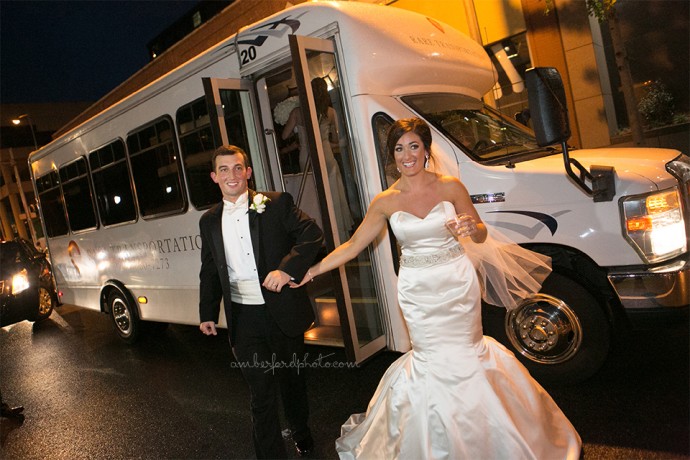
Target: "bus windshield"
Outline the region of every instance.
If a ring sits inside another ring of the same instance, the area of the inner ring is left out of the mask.
[[[531,131],[506,118],[498,112],[486,106],[480,101],[464,95],[435,93],[406,96],[401,99],[478,163],[494,165],[514,163],[552,154],[555,149],[539,147]]]

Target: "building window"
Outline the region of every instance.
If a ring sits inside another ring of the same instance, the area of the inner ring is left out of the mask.
[[[528,107],[527,96],[524,83],[525,72],[532,66],[526,39],[525,31],[484,47],[491,59],[492,63],[498,74],[498,81],[493,90],[493,95],[496,102],[496,106],[505,116],[514,117]]]

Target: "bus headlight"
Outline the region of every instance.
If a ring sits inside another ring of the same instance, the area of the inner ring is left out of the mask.
[[[27,270],[23,269],[12,277],[12,295],[15,295],[29,288],[29,282]]]
[[[648,263],[660,262],[674,257],[686,251],[686,244],[685,225],[680,203],[680,195],[676,186],[671,189],[643,195],[631,196],[623,199],[621,203],[623,216],[624,234],[629,242]]]

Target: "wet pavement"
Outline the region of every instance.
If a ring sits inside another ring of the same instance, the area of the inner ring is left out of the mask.
[[[212,338],[202,336],[195,326],[174,326],[152,333],[134,346],[125,345],[115,336],[108,316],[65,304],[43,323],[24,322],[0,329],[0,387],[6,403],[25,405],[24,421],[3,418],[0,422],[0,459],[88,459],[153,458],[180,459],[251,458],[253,454],[251,438],[247,388],[233,360],[224,333]],[[620,339],[601,371],[588,381],[572,386],[546,387],[579,432],[584,442],[586,459],[690,459],[690,357],[687,325],[662,330],[630,332]],[[307,376],[311,406],[311,423],[316,445],[312,458],[337,458],[333,445],[341,425],[351,413],[364,411],[382,373],[400,355],[384,351],[359,368],[351,369],[346,363],[343,349],[308,346]]]

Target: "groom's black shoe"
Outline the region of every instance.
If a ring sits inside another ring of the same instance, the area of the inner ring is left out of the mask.
[[[314,447],[314,443],[313,439],[311,435],[310,435],[305,438],[299,441],[295,441],[296,450],[299,456],[302,457],[308,456],[312,452]]]
[[[17,418],[24,417],[22,413],[25,407],[21,406],[11,407],[3,402],[0,407],[0,416],[4,417],[13,418]]]

